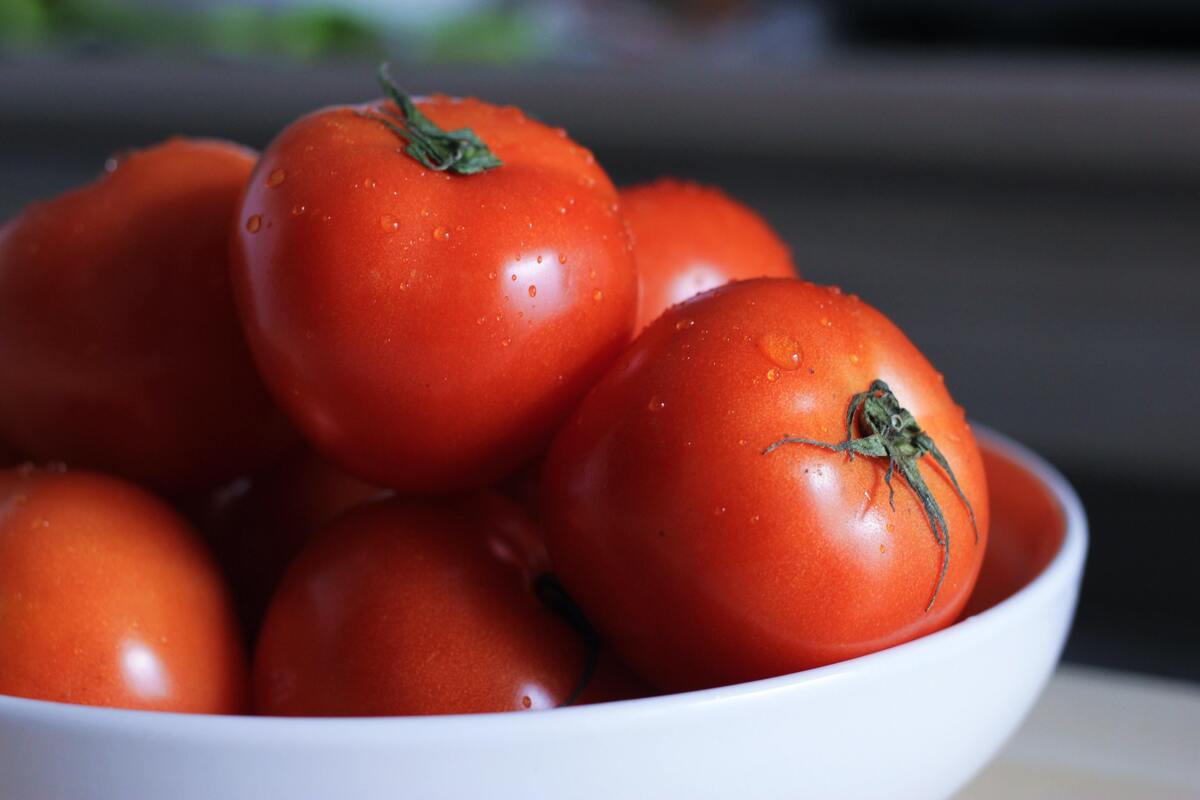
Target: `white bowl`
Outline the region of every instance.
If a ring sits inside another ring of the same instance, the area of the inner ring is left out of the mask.
[[[949,797],[988,761],[1024,717],[1054,668],[1072,618],[1086,550],[1086,521],[1078,498],[1060,474],[1025,448],[995,434],[980,430],[981,444],[1019,477],[993,489],[993,534],[979,594],[994,596],[971,604],[981,611],[938,633],[878,653],[807,672],[698,692],[540,712],[412,718],[302,719],[203,716],[93,708],[0,696],[0,796],[33,800],[167,798],[171,800],[349,798],[521,798],[810,798],[924,800]],[[1052,511],[1038,516],[1037,503]]]

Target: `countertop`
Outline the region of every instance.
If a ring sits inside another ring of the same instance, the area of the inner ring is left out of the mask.
[[[1183,800],[1200,797],[1200,685],[1126,673],[1067,666],[1058,670],[1028,718],[994,762],[957,796],[957,800],[1116,800]]]

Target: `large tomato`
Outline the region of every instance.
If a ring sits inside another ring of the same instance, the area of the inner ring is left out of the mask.
[[[215,566],[194,531],[164,504],[131,484],[87,472],[40,471],[25,467],[0,471],[0,694],[93,705],[194,712],[239,713],[245,709],[246,667],[230,599]]]
[[[673,308],[641,334],[562,428],[547,458],[541,500],[551,561],[567,588],[630,665],[663,689],[687,689],[760,678],[843,660],[911,639],[952,622],[962,609],[977,576],[987,537],[988,507],[983,464],[962,409],[950,398],[940,375],[892,322],[855,297],[796,280],[760,279],[726,285]],[[858,455],[828,449],[846,440],[848,413]],[[883,442],[896,457],[891,473]],[[950,469],[938,466],[933,445]]]
[[[400,108],[392,101],[317,111],[289,125],[263,154],[241,204],[234,246],[234,279],[249,340],[268,385],[319,450],[346,469],[374,483],[403,490],[442,491],[494,481],[536,453],[569,410],[627,342],[635,319],[637,285],[615,188],[587,150],[514,108],[437,95]],[[435,170],[409,153],[414,128],[434,125],[473,131],[498,159],[466,157],[460,164],[481,164],[474,175]]]
[[[38,461],[61,460],[73,465],[93,467],[162,487],[195,489],[213,485],[273,458],[291,439],[290,429],[262,387],[245,344],[229,287],[228,242],[237,199],[254,163],[254,152],[223,142],[176,139],[111,161],[107,173],[94,183],[29,207],[0,232],[0,437]]]
[[[620,190],[622,212],[633,236],[640,288],[640,304],[636,328],[641,331],[669,307],[696,294],[734,280],[761,277],[793,277],[795,272],[787,246],[758,214],[716,188],[670,179],[661,180]]]
[[[439,501],[397,498],[359,507],[333,521],[293,563],[272,602],[259,639],[254,666],[255,704],[259,712],[277,715],[363,715],[465,713],[546,708],[563,704],[584,684],[588,654],[584,639],[558,614],[538,600],[534,585],[547,566],[539,537],[519,508],[500,496],[487,494],[471,500]]]

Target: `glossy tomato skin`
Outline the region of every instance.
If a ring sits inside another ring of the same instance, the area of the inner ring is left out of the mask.
[[[788,247],[760,215],[715,187],[663,177],[655,182],[621,189],[620,198],[622,212],[633,235],[640,288],[640,302],[636,330],[643,330],[670,306],[730,281],[760,277],[794,277],[795,271]]]
[[[493,482],[539,452],[563,417],[629,340],[636,310],[636,278],[614,187],[588,151],[516,109],[435,96],[418,103],[424,112],[444,129],[470,127],[505,164],[482,174],[463,176],[431,171],[403,152],[404,141],[371,116],[376,107],[337,107],[313,113],[287,127],[264,153],[244,196],[234,243],[234,280],[249,341],[268,384],[310,441],[330,459],[371,483],[407,491],[441,492]]]
[[[253,642],[271,597],[289,564],[318,530],[349,509],[389,493],[349,475],[314,453],[301,448],[278,464],[253,476],[241,479],[213,494],[204,513],[203,528],[232,590],[244,630]]]
[[[533,580],[546,566],[539,539],[520,510],[504,498],[491,494],[468,500],[443,501],[396,498],[356,508],[329,525],[294,562],[271,604],[258,645],[254,667],[255,701],[258,712],[273,715],[406,715],[490,712],[555,707],[569,698],[582,680],[586,654],[583,639],[534,595]]]
[[[0,610],[0,694],[99,706],[205,713],[241,713],[245,708],[247,689],[246,664],[230,600],[212,559],[190,526],[156,498],[131,484],[89,472],[44,471],[27,466],[0,471]]]
[[[228,241],[238,197],[255,161],[254,152],[226,142],[174,139],[109,162],[109,171],[91,184],[27,208],[0,231],[0,414],[0,437],[37,461],[55,460],[99,469],[162,488],[190,490],[212,486],[273,459],[294,436],[260,381],[244,341],[229,285]]]
[[[956,406],[933,367],[890,321],[857,298],[796,280],[762,279],[729,284],[677,306],[649,327],[619,359],[558,434],[544,471],[541,504],[550,556],[565,586],[626,661],[643,676],[666,691],[704,687],[792,672],[862,655],[930,632],[955,620],[976,579],[987,536],[988,508],[982,461],[961,407]],[[842,441],[850,397],[881,377],[941,448],[975,510],[980,535],[976,543],[967,511],[928,457],[919,466],[948,520],[951,538],[949,572],[929,611],[943,553],[914,493],[897,477],[894,512],[889,507],[882,460],[841,454],[808,445],[787,445],[765,456],[763,449],[786,434],[831,442]]]

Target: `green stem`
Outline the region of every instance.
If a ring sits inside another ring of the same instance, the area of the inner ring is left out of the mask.
[[[378,79],[385,94],[396,108],[383,107],[377,112],[364,112],[364,116],[377,121],[408,143],[404,151],[428,169],[462,175],[471,175],[502,166],[502,162],[469,127],[446,132],[419,110],[409,95],[398,88],[389,75],[387,63],[382,63],[378,71]]]
[[[950,533],[948,523],[940,507],[920,472],[917,461],[926,455],[931,456],[947,475],[957,495],[968,511],[977,543],[979,534],[975,515],[948,462],[932,439],[922,430],[912,414],[902,407],[884,380],[876,379],[866,391],[853,395],[845,416],[846,439],[839,443],[828,443],[801,437],[786,436],[764,448],[763,455],[769,454],[785,444],[806,444],[848,454],[851,459],[856,455],[888,459],[885,479],[889,492],[889,505],[895,510],[892,477],[898,471],[918,497],[943,555],[941,569],[925,611],[931,610],[947,574],[950,558]],[[857,419],[860,435],[856,438],[853,431]]]

